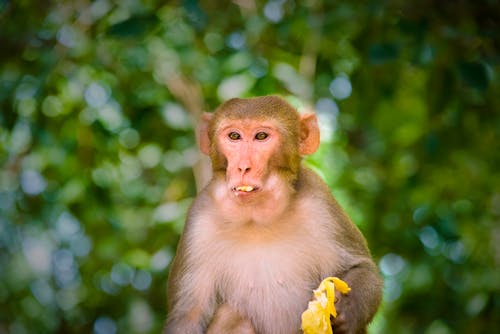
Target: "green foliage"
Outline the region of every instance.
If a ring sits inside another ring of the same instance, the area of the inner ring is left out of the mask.
[[[184,1],[180,2],[98,0],[73,2],[0,1],[0,166],[0,333],[159,333],[165,314],[165,286],[168,269],[189,203],[196,193],[192,170],[198,158],[192,127],[199,112],[212,109],[229,97],[278,93],[290,98],[294,104],[315,108],[321,121],[322,143],[320,151],[305,161],[322,175],[338,199],[365,234],[385,279],[384,303],[370,330],[374,333],[491,333],[500,331],[500,224],[500,151],[498,5],[496,1],[457,2],[427,1],[287,1],[251,2]]]

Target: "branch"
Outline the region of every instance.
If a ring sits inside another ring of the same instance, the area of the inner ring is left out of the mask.
[[[189,113],[194,124],[199,124],[200,119],[203,112],[204,101],[202,92],[199,84],[179,74],[176,74],[168,79],[165,84],[171,93],[179,102],[183,104],[185,108]],[[198,162],[194,165],[193,169],[197,190],[198,192],[205,187],[211,178],[211,165],[208,157],[199,152],[199,157]],[[196,137],[196,142],[199,143],[199,135],[198,131],[195,131]]]

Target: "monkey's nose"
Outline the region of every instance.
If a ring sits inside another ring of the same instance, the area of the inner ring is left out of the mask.
[[[249,167],[238,167],[239,172],[243,174],[244,174],[250,171],[251,168]]]

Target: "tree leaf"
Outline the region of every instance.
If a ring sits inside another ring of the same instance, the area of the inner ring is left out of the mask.
[[[142,37],[148,33],[152,31],[159,21],[156,15],[152,14],[143,15],[133,16],[125,20],[110,26],[107,30],[107,35],[109,36],[121,38],[138,38]]]

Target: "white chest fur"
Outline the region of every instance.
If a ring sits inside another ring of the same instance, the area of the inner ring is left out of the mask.
[[[263,334],[300,333],[300,317],[312,295],[312,291],[322,279],[336,272],[339,260],[330,225],[323,219],[310,220],[310,212],[315,212],[316,217],[322,217],[321,211],[314,207],[295,208],[294,213],[282,215],[279,219],[270,220],[268,224],[260,224],[244,219],[237,221],[220,215],[215,209],[211,215],[196,216],[191,222],[196,226],[189,230],[197,233],[189,234],[187,244],[192,246],[188,255],[191,265],[211,281],[207,281],[195,275],[198,286],[194,287],[199,292],[212,294],[218,303],[227,303],[236,308],[240,313],[251,321],[257,332]],[[191,286],[194,282],[186,284]]]
[[[308,301],[319,277],[318,268],[313,268],[309,265],[297,260],[298,253],[292,249],[277,248],[272,245],[260,245],[260,249],[248,249],[234,254],[229,260],[221,261],[220,267],[216,269],[216,289],[222,302],[231,304],[251,320],[258,332],[281,333],[294,333],[300,329],[300,315],[307,306]]]

